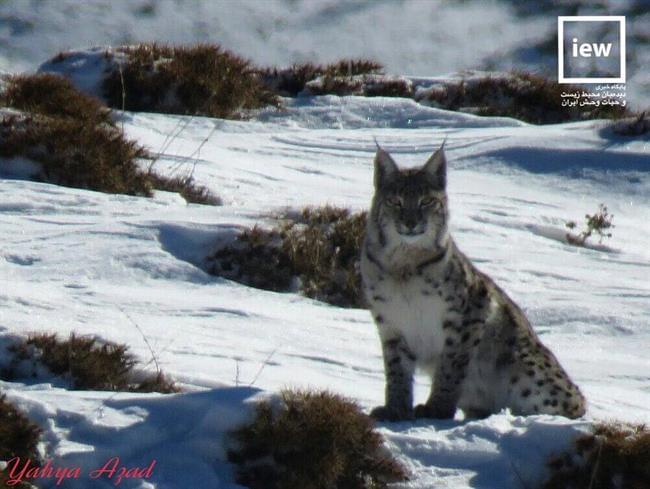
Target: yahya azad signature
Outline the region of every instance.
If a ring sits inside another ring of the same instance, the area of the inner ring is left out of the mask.
[[[147,467],[129,467],[122,464],[119,457],[110,458],[100,467],[83,472],[81,467],[66,467],[53,465],[52,460],[48,460],[42,465],[36,465],[29,459],[23,460],[19,457],[14,457],[4,463],[0,463],[0,470],[4,471],[7,478],[6,482],[7,486],[14,486],[22,482],[49,479],[55,479],[58,487],[66,480],[87,477],[91,479],[111,479],[117,487],[125,479],[148,479],[152,476],[156,462],[155,458]]]

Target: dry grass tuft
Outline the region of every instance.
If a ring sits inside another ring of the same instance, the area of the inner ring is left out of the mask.
[[[412,83],[408,80],[403,78],[387,78],[374,80],[369,79],[365,86],[364,91],[365,96],[372,97],[393,97],[412,98],[414,95],[414,91]]]
[[[353,402],[328,392],[284,391],[282,395],[283,404],[280,409],[274,409],[270,403],[258,404],[256,419],[249,425],[243,426],[232,434],[238,448],[229,452],[229,460],[238,465],[237,482],[253,489],[318,489],[341,488],[351,489],[386,488],[388,483],[407,480],[405,469],[384,449],[382,438],[374,429],[372,420]]]
[[[361,307],[363,303],[360,272],[360,250],[365,235],[366,213],[352,214],[346,209],[327,206],[320,208],[305,208],[295,224],[287,228],[283,247],[300,278],[302,291],[310,297],[344,307]]]
[[[113,125],[109,110],[100,100],[83,93],[76,89],[69,80],[59,75],[47,74],[36,74],[32,75],[21,75],[11,76],[6,79],[6,87],[0,96],[0,105],[14,108],[24,112],[57,118],[74,119],[89,124],[94,125],[103,123]]]
[[[112,72],[104,81],[104,93],[109,105],[114,108],[138,111],[199,115],[223,118],[240,118],[243,111],[278,104],[277,97],[262,83],[258,74],[248,61],[214,44],[199,44],[192,46],[174,46],[152,43],[119,48],[117,52],[126,56],[126,61]]]
[[[360,59],[343,59],[337,62],[326,65],[321,65],[310,63],[299,63],[283,69],[275,68],[259,69],[263,81],[274,91],[285,96],[295,96],[304,91],[308,83],[321,77],[329,79],[343,77],[350,79],[355,76],[369,74],[380,74],[383,70],[383,66],[375,61]]]
[[[343,96],[352,95],[363,96],[364,92],[364,81],[362,77],[339,77],[325,76],[308,83],[306,86],[308,93],[312,95],[332,95]]]
[[[254,287],[277,291],[289,291],[297,288],[309,297],[343,307],[363,307],[359,261],[359,254],[365,231],[366,213],[351,214],[347,209],[326,206],[319,208],[305,208],[298,215],[286,217],[286,221],[275,229],[267,230],[255,227],[240,234],[234,243],[218,251],[208,259],[210,273],[241,282]]]
[[[39,115],[22,116],[10,115],[4,117],[0,122],[0,156],[7,158],[14,157],[22,157],[42,163],[43,171],[38,177],[45,181],[61,185],[110,193],[120,193],[132,195],[151,196],[153,187],[138,165],[136,160],[149,157],[147,151],[135,142],[125,139],[122,133],[109,124],[90,124],[81,119],[44,117]]]
[[[324,76],[308,83],[306,87],[309,93],[315,95],[326,95],[330,94],[342,96],[351,95],[370,97],[390,97],[413,98],[414,94],[414,90],[412,82],[406,78],[381,75],[362,75],[353,77],[335,76]]]
[[[206,205],[221,205],[222,201],[219,197],[214,195],[207,187],[197,184],[191,175],[187,176],[164,176],[151,171],[146,174],[151,185],[158,190],[178,193],[189,203],[196,203]]]
[[[207,259],[209,266],[207,271],[212,274],[220,276],[243,283],[252,287],[281,292],[292,290],[294,284],[295,272],[289,257],[283,250],[284,230],[266,230],[256,226],[241,233],[233,244],[220,249]]]
[[[506,76],[488,76],[478,79],[446,84],[439,89],[431,90],[426,100],[432,105],[449,110],[459,110],[486,116],[505,116],[536,124],[547,124],[589,119],[606,118],[618,118],[628,113],[626,109],[620,106],[604,105],[590,108],[580,107],[562,107],[562,92],[582,91],[578,88],[568,85],[561,85],[555,81],[536,74],[524,72],[513,72]]]
[[[349,76],[347,77],[370,74],[379,74],[383,72],[383,66],[379,63],[373,60],[363,59],[343,59],[325,66],[322,74],[328,76]]]
[[[572,451],[553,458],[549,463],[552,475],[543,485],[541,489],[647,489],[650,478],[650,430],[644,425],[633,425],[617,423],[595,425],[592,433],[579,437],[575,442]]]
[[[15,372],[23,362],[31,362],[44,365],[52,374],[66,378],[72,383],[72,388],[76,390],[86,390],[178,393],[178,389],[173,382],[160,372],[155,375],[151,375],[140,381],[135,381],[133,369],[138,363],[128,351],[128,346],[107,342],[99,342],[96,338],[76,336],[73,332],[67,340],[60,340],[55,334],[37,334],[29,336],[24,342],[10,347],[9,351],[15,355],[8,372],[9,376],[16,376]]]
[[[41,430],[37,425],[32,422],[14,406],[6,400],[5,395],[0,395],[0,460],[7,461],[19,456],[21,460],[31,459],[33,466],[38,466],[40,462],[40,457],[37,449],[37,445],[41,434]],[[26,489],[31,486],[27,484],[10,485],[10,481],[7,475],[0,469],[0,487],[16,487]]]

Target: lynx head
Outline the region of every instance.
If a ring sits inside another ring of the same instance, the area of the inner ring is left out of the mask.
[[[372,217],[378,227],[379,241],[389,241],[398,246],[414,246],[420,248],[426,248],[432,251],[443,249],[447,243],[448,209],[446,187],[446,161],[443,144],[421,168],[404,170],[400,170],[389,154],[379,147],[374,161],[375,171],[374,175],[375,193],[372,206]]]

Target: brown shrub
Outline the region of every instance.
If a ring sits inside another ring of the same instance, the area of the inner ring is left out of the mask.
[[[541,487],[545,489],[647,489],[650,479],[650,430],[644,425],[633,425],[612,423],[595,425],[592,433],[581,436],[576,439],[572,451],[553,457],[549,463],[552,475]]]
[[[179,193],[187,202],[208,205],[221,205],[222,201],[219,197],[214,195],[207,187],[197,184],[191,175],[187,176],[164,176],[151,171],[147,173],[147,177],[151,185],[156,189],[171,192]]]
[[[486,116],[505,116],[536,124],[546,124],[598,118],[617,118],[629,112],[620,106],[604,105],[597,107],[562,107],[562,92],[582,91],[578,87],[562,84],[539,75],[525,72],[513,72],[506,76],[488,76],[478,79],[445,84],[441,89],[431,91],[426,100],[434,105],[450,110],[462,110]]]
[[[414,94],[412,82],[404,78],[387,76],[367,75],[349,77],[337,76],[325,76],[307,84],[307,90],[314,95],[326,95],[330,94],[342,96],[347,95],[353,95],[371,97],[391,97],[412,98]]]
[[[72,388],[78,390],[125,391],[138,392],[161,392],[165,393],[178,392],[178,389],[173,382],[160,372],[155,375],[151,375],[138,382],[134,381],[133,369],[138,363],[128,351],[128,346],[108,342],[103,343],[92,337],[81,337],[72,333],[68,340],[59,340],[55,334],[37,334],[29,336],[25,341],[12,346],[8,350],[14,354],[14,359],[6,374],[10,377],[15,376],[16,367],[26,360],[42,364],[53,374],[67,378],[72,384]]]
[[[214,44],[200,44],[192,46],[173,46],[153,43],[119,48],[117,52],[126,56],[126,62],[110,74],[104,81],[104,93],[110,107],[129,110],[209,116],[224,118],[239,118],[243,110],[259,108],[278,103],[277,97],[260,81],[260,77],[248,61]]]
[[[37,449],[37,445],[41,434],[41,430],[37,425],[32,422],[14,406],[6,400],[5,395],[0,395],[0,460],[7,461],[15,457],[20,457],[21,460],[31,460],[33,466],[38,466],[40,462],[40,457]],[[8,478],[4,471],[0,470],[0,487],[10,487]],[[14,487],[26,489],[31,486],[27,484],[12,485]]]
[[[326,65],[322,74],[329,76],[349,76],[347,77],[370,74],[380,74],[383,70],[383,66],[379,63],[373,60],[361,59],[343,59],[336,62]]]
[[[240,234],[234,243],[219,250],[208,258],[208,272],[255,287],[277,291],[288,291],[297,287],[309,297],[343,307],[363,307],[359,263],[359,254],[365,231],[366,213],[351,214],[347,209],[326,206],[321,208],[305,208],[298,215],[286,216],[285,222],[275,229],[267,230],[255,227]]]
[[[137,159],[149,157],[147,151],[136,143],[128,140],[114,127],[104,124],[89,124],[83,120],[71,118],[55,118],[40,116],[23,116],[9,115],[0,120],[0,157],[23,157],[42,163],[44,173],[39,177],[46,181],[61,185],[110,193],[121,193],[133,195],[151,196],[152,186],[138,166]]]
[[[372,97],[378,96],[383,97],[393,97],[412,98],[414,94],[412,83],[402,78],[388,78],[384,79],[379,79],[375,81],[370,80],[365,87],[365,96]]]
[[[335,488],[358,489],[387,487],[387,483],[407,480],[405,469],[382,447],[382,438],[373,428],[373,422],[355,403],[330,392],[284,391],[282,395],[283,407],[276,409],[268,402],[259,403],[254,421],[249,425],[241,427],[232,434],[237,447],[229,452],[229,460],[238,465],[237,482],[253,489],[325,489]]]
[[[328,78],[341,77],[349,78],[360,75],[381,73],[383,69],[382,65],[374,61],[361,59],[343,59],[337,62],[325,65],[321,65],[310,63],[299,63],[283,69],[275,68],[259,69],[263,81],[274,91],[281,95],[296,96],[306,88],[307,83],[323,76]]]
[[[337,305],[348,307],[361,307],[363,303],[360,272],[360,250],[365,235],[366,213],[351,214],[347,209],[326,206],[322,208],[305,208],[295,225],[287,228],[283,247],[301,280],[301,288],[307,296]]]
[[[52,74],[36,74],[32,75],[21,75],[11,76],[6,79],[6,87],[0,95],[0,105],[11,107],[26,112],[53,117],[71,118],[82,121],[86,124],[97,124],[102,123],[113,124],[110,114],[110,110],[99,100],[83,93],[76,89],[69,80],[61,76]]]
[[[333,95],[342,96],[353,95],[362,96],[364,93],[364,81],[359,77],[341,77],[325,76],[307,84],[306,88],[311,95]]]
[[[209,265],[207,271],[212,274],[220,276],[243,283],[252,287],[279,292],[290,291],[294,282],[295,272],[288,256],[284,251],[282,245],[284,238],[283,230],[265,230],[256,226],[239,234],[233,244],[220,249],[207,259]]]

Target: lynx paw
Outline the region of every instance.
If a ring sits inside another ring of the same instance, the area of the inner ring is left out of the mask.
[[[483,419],[488,417],[493,413],[487,409],[473,408],[462,408],[465,415],[465,419]]]
[[[444,406],[436,405],[420,404],[415,407],[414,413],[416,418],[449,419],[453,418],[456,410],[454,406]]]
[[[371,410],[370,416],[379,421],[392,421],[411,420],[414,418],[412,410],[404,409],[399,409],[387,406],[378,406]]]

